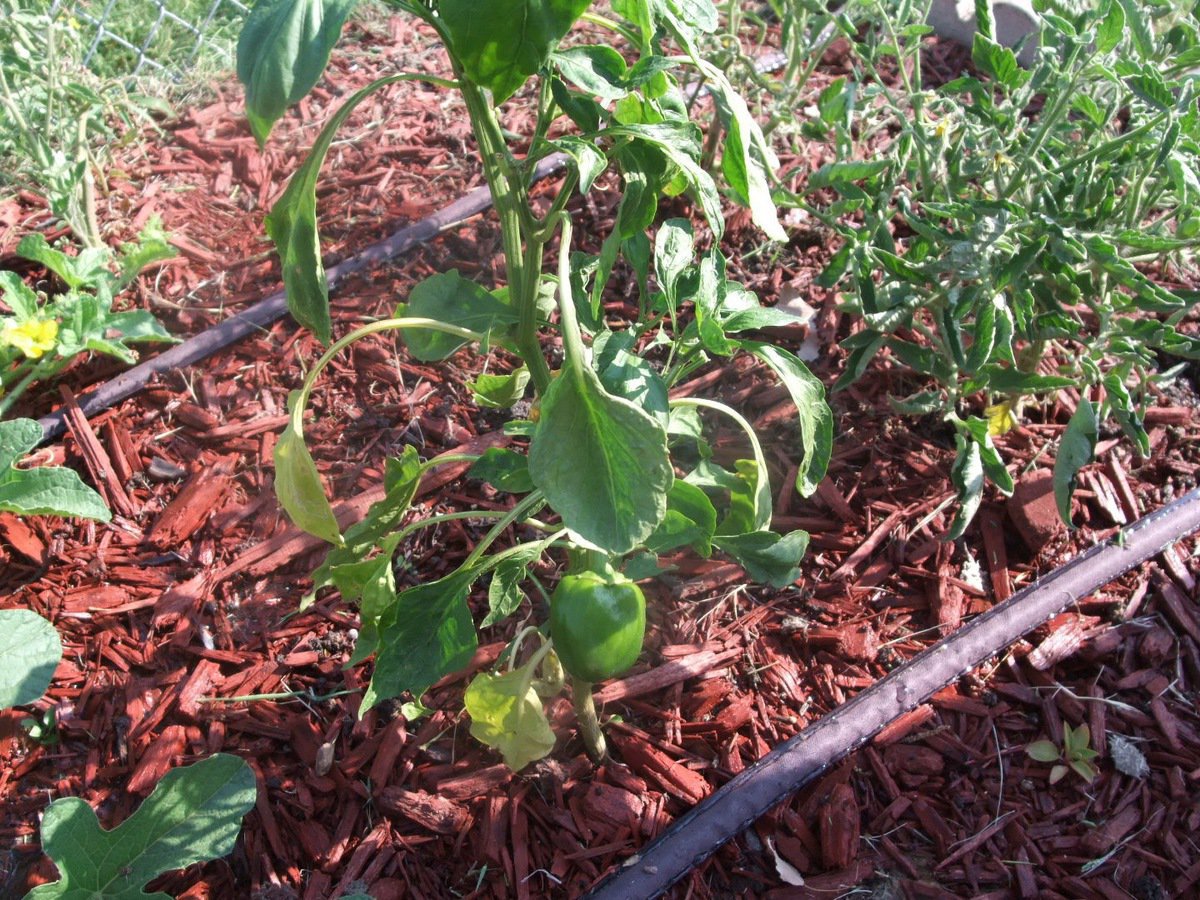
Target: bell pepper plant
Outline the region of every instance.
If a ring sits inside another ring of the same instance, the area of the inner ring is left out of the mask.
[[[360,711],[407,694],[406,715],[418,715],[426,688],[469,662],[477,646],[477,626],[468,599],[475,584],[490,577],[483,628],[539,607],[526,599],[545,596],[543,559],[568,561],[550,600],[549,629],[520,628],[496,671],[476,675],[465,696],[474,736],[498,749],[515,769],[550,752],[555,744],[541,702],[562,688],[567,672],[587,751],[598,760],[605,750],[591,695],[593,683],[623,673],[641,653],[647,608],[638,581],[659,575],[661,555],[685,551],[727,554],[756,581],[782,588],[794,582],[809,538],[804,531],[773,532],[770,475],[758,436],[739,413],[716,400],[670,393],[703,366],[747,353],[775,372],[796,402],[797,491],[809,495],[822,477],[830,454],[832,419],[821,385],[794,353],[761,339],[762,328],[793,323],[730,277],[720,245],[725,225],[718,179],[701,165],[703,132],[690,117],[689,81],[703,81],[714,100],[720,174],[728,195],[748,206],[755,223],[771,240],[785,240],[769,187],[776,160],[741,96],[697,50],[698,37],[717,29],[717,8],[708,0],[615,0],[599,13],[585,0],[397,0],[392,4],[430,27],[447,51],[445,76],[397,72],[358,90],[333,115],[265,222],[279,250],[291,313],[329,346],[289,400],[290,420],[275,449],[276,493],[295,524],[333,545],[314,577],[313,593],[331,587],[359,607],[362,625],[351,663],[375,659]],[[393,318],[369,322],[335,339],[319,248],[316,195],[318,172],[339,126],[373,92],[410,79],[456,91],[465,105],[502,232],[507,283],[489,288],[450,270],[418,283]],[[386,463],[385,496],[345,532],[339,528],[303,435],[306,406],[315,382],[331,360],[355,340],[398,331],[409,358],[442,361],[471,344],[490,357],[488,372],[469,384],[479,404],[504,409],[533,393],[533,413],[505,424],[518,449],[493,449],[474,460],[470,474],[516,496],[510,510],[465,510],[412,521],[407,514],[421,477],[431,466],[410,447]],[[259,0],[246,20],[237,55],[251,128],[262,143],[275,121],[318,82],[353,0]],[[465,517],[495,522],[453,573],[400,590],[393,559],[415,531]],[[595,255],[572,248],[573,205],[601,181],[620,195],[615,221]],[[637,287],[637,317],[627,324],[606,319],[602,302],[616,264],[623,258]],[[717,463],[705,434],[717,416],[738,426],[748,452],[730,468]],[[529,201],[534,167],[552,154],[562,154],[566,168],[557,192],[542,213]],[[694,224],[685,218],[658,221],[659,199],[683,194],[691,197],[712,240],[698,253]],[[532,108],[532,132],[516,137],[502,126],[500,104]],[[564,352],[557,372],[542,343],[557,336]],[[545,271],[544,256],[556,249],[557,270]],[[497,551],[495,542],[511,532],[513,542]]]

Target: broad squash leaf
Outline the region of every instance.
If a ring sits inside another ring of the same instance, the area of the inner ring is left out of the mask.
[[[99,494],[84,484],[76,472],[66,467],[45,467],[18,469],[14,463],[37,446],[43,435],[42,427],[34,420],[20,418],[0,422],[0,510],[23,515],[50,515],[86,518],[106,522],[112,517]]]
[[[46,810],[41,827],[42,847],[60,869],[61,881],[36,886],[25,900],[169,900],[167,893],[144,893],[144,885],[161,874],[227,855],[232,849],[245,814],[255,805],[256,783],[253,771],[240,757],[219,753],[192,765],[169,770],[139,809],[119,826],[107,832],[101,828],[94,810],[82,799],[73,797],[57,800]]]
[[[608,394],[591,368],[568,364],[545,392],[539,422],[529,450],[529,470],[535,486],[541,489],[566,526],[587,542],[612,554],[628,553],[651,534],[664,517],[673,474],[668,455],[665,428],[655,418],[631,402]]]
[[[41,697],[48,687],[62,655],[62,645],[57,631],[51,623],[33,611],[22,609],[0,610],[0,710],[32,703]]]
[[[260,147],[266,142],[272,127],[288,107],[303,98],[319,80],[348,15],[356,4],[356,0],[258,0],[247,17],[240,34],[237,50],[237,75],[246,90],[246,110],[251,129]]]

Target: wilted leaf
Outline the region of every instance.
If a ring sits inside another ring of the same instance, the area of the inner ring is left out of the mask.
[[[500,752],[509,767],[517,772],[531,762],[543,758],[553,750],[556,739],[543,710],[541,700],[525,667],[501,675],[481,673],[473,679],[464,696],[464,705],[471,718],[470,732],[473,737]]]

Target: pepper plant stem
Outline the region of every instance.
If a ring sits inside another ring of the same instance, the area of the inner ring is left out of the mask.
[[[466,104],[480,152],[484,172],[500,221],[511,300],[518,315],[517,348],[528,368],[537,393],[541,396],[550,382],[550,373],[537,337],[537,316],[536,301],[540,270],[542,244],[531,235],[526,239],[522,226],[522,209],[529,215],[525,188],[510,157],[495,113],[482,89],[470,82],[459,71],[459,87]]]
[[[571,685],[574,707],[587,754],[594,763],[599,764],[603,762],[607,755],[606,741],[601,730],[592,695],[592,683],[571,675]]]

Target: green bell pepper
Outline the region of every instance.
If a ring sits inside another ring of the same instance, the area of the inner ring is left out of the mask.
[[[556,652],[566,673],[587,682],[599,682],[622,674],[634,664],[641,652],[645,631],[645,599],[642,590],[633,582],[618,574],[605,576],[592,571],[564,576],[551,596],[550,631]]]

